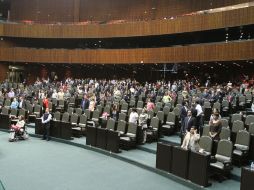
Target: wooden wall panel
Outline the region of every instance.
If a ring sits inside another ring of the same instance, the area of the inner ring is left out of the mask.
[[[7,77],[8,73],[7,73],[9,69],[7,64],[1,63],[0,64],[0,81],[4,81]]]
[[[254,59],[254,41],[243,41],[239,42],[219,43],[210,44],[172,47],[162,48],[131,49],[103,50],[75,50],[53,49],[54,50],[46,49],[20,48],[0,48],[0,61],[21,62],[57,63],[72,63],[93,64],[97,63],[102,64],[135,64],[143,62],[144,63],[171,63],[194,62],[226,61],[237,60],[247,60]]]
[[[105,24],[97,25],[99,24],[79,25],[71,25],[65,24],[61,25],[27,24],[0,24],[3,28],[3,36],[16,37],[50,38],[104,38],[119,37],[142,36],[157,35],[178,33],[198,31],[229,27],[245,25],[254,24],[254,7],[250,7],[241,9],[229,11],[210,14],[197,15],[193,16],[187,16],[172,20],[157,20],[146,22],[143,21],[139,22],[134,22],[118,24]]]
[[[0,24],[0,37],[3,36],[4,36],[4,25]]]
[[[96,21],[121,20],[136,20],[159,19],[166,17],[181,15],[190,13],[195,11],[204,10],[247,2],[251,2],[251,0],[215,0],[211,1],[205,0],[137,0],[81,0],[75,0],[11,0],[11,20],[17,21],[24,20],[31,20],[41,22],[77,22],[76,18],[80,18],[80,21],[85,21],[89,20]],[[77,5],[80,10],[77,17]]]

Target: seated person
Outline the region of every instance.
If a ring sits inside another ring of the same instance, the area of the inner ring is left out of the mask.
[[[18,119],[19,119],[17,123],[16,124],[15,126],[13,123],[13,126],[12,124],[10,128],[12,129],[10,130],[14,130],[16,132],[20,131],[21,133],[24,129],[23,130],[25,123],[24,117],[23,116],[19,116]]]
[[[222,125],[221,120],[219,118],[219,113],[217,112],[215,112],[212,117],[209,123],[210,128],[209,135],[213,140],[219,140],[219,136],[221,131]]]
[[[201,135],[197,134],[197,129],[196,129],[193,127],[192,126],[189,132],[188,131],[184,138],[181,148],[186,149],[186,150],[189,149],[193,151],[199,151],[199,144],[198,142],[200,138],[200,136]]]
[[[17,109],[19,104],[18,103],[17,99],[15,98],[13,98],[13,100],[10,106],[11,109]]]

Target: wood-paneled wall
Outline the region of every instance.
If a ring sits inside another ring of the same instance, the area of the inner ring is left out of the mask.
[[[188,32],[207,30],[252,24],[254,24],[254,7],[250,7],[246,8],[223,12],[219,12],[211,14],[206,14],[191,16],[180,17],[176,19],[172,20],[157,20],[145,22],[146,21],[124,23],[120,24],[105,24],[99,25],[95,24],[81,25],[68,25],[64,24],[60,25],[28,24],[12,24],[8,23],[4,24],[0,24],[0,33],[3,26],[2,32],[3,32],[2,36],[16,37],[49,38],[105,38],[120,37],[141,36],[158,35],[179,33]]]
[[[27,20],[42,22],[73,22],[89,20],[97,21],[120,20],[160,19],[165,17],[169,17],[179,15],[190,13],[196,11],[220,7],[242,3],[249,2],[252,0],[215,0],[211,1],[207,0],[137,0],[81,0],[74,0],[11,0],[10,19],[14,21]],[[79,16],[77,18],[77,12]]]
[[[0,81],[2,81],[6,79],[8,74],[9,73],[7,73],[9,69],[7,64],[1,63],[0,64]]]
[[[21,62],[57,63],[63,63],[100,64],[116,64],[159,63],[171,63],[194,62],[226,61],[237,60],[245,60],[254,59],[254,40],[235,42],[223,43],[219,43],[194,45],[178,47],[135,49],[99,50],[74,50],[56,49],[52,50],[48,49],[19,48],[0,48],[0,61]]]

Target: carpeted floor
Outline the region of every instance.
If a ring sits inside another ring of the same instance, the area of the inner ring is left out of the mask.
[[[117,189],[126,190],[135,189],[140,190],[144,189],[149,190],[159,189],[160,190],[166,189],[167,190],[173,189],[182,190],[189,189],[189,188],[156,174],[119,160],[95,152],[72,146],[51,141],[49,142],[35,138],[31,138],[26,141],[21,141],[13,143],[8,143],[8,133],[0,132],[0,178],[6,190],[80,190],[98,190],[96,189],[111,190]]]

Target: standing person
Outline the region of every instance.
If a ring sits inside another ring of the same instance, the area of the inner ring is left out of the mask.
[[[219,136],[222,128],[222,124],[220,118],[219,119],[219,115],[220,117],[219,112],[215,112],[214,114],[213,112],[213,115],[209,123],[210,128],[209,135],[213,140],[220,140],[220,137]]]
[[[136,108],[132,108],[132,110],[129,117],[129,123],[132,123],[137,124],[139,116],[138,115]]]
[[[26,104],[23,97],[22,96],[19,98],[19,102],[18,105],[19,103],[18,108],[21,109],[23,108],[26,109]]]
[[[188,110],[187,113],[187,115],[184,119],[184,120],[182,124],[181,131],[180,130],[181,134],[181,143],[182,143],[185,136],[189,131],[190,133],[190,129],[193,127],[194,129],[196,125],[196,119],[197,118],[193,117],[191,110]]]
[[[182,103],[182,106],[180,112],[181,124],[181,128],[185,127],[184,126],[184,121],[187,116],[188,109],[187,104],[184,100]]]
[[[195,108],[197,112],[196,119],[197,128],[197,132],[201,135],[202,135],[203,129],[203,117],[202,119],[203,112],[202,108],[200,104],[200,102],[198,99],[196,102],[196,106]]]
[[[141,127],[143,135],[142,143],[143,145],[146,141],[147,134],[146,129],[147,131],[147,125],[148,115],[146,110],[145,107],[142,111],[142,112],[139,116],[138,125]]]
[[[81,107],[83,112],[87,109],[89,108],[90,102],[87,96],[87,94],[84,94],[84,96],[81,102]]]
[[[46,108],[45,112],[41,118],[42,123],[44,132],[43,134],[43,138],[41,139],[49,141],[50,139],[50,121],[52,118],[52,116],[49,112],[49,108]]]
[[[47,110],[45,109],[49,108],[49,102],[47,98],[47,95],[45,95],[43,99],[43,110]]]

